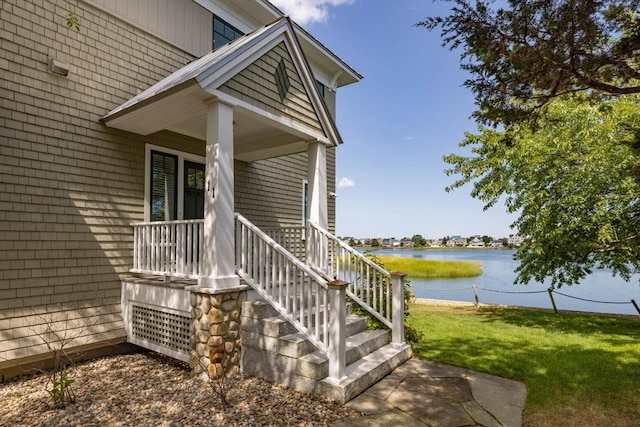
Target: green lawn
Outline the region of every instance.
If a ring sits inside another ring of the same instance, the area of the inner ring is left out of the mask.
[[[496,308],[440,307],[412,304],[408,323],[424,334],[423,340],[414,346],[414,356],[522,381],[527,385],[528,397],[525,412],[525,425],[556,426],[640,426],[640,321],[636,318],[565,313],[557,314],[546,311]]]
[[[384,267],[387,271],[401,271],[405,273],[410,277],[423,278],[443,278],[466,277],[474,277],[482,274],[482,266],[480,262],[468,261],[450,261],[430,260],[414,258],[398,257],[383,255],[375,255],[376,258],[383,263]]]

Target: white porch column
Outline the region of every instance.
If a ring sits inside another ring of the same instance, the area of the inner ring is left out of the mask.
[[[350,283],[339,280],[334,280],[327,283],[330,310],[329,311],[329,337],[328,341],[329,373],[327,380],[335,385],[339,383],[346,377],[346,288]]]
[[[318,142],[313,142],[308,144],[308,199],[309,219],[324,229],[328,229],[327,181],[326,164],[326,146]]]
[[[326,146],[318,142],[311,142],[308,146],[308,219],[326,230],[328,226],[327,181],[326,164]],[[307,233],[308,237],[306,244],[307,248],[307,255],[306,262],[327,273],[327,241],[320,233]],[[313,239],[313,235],[319,238],[320,239]]]
[[[197,285],[204,288],[225,289],[239,286],[239,278],[235,272],[234,207],[234,162],[233,129],[233,108],[229,105],[216,101],[208,105],[207,119],[205,181],[203,263]]]
[[[392,296],[392,346],[399,348],[405,344],[404,327],[404,304],[405,300],[404,287],[404,279],[406,274],[402,272],[391,272]]]

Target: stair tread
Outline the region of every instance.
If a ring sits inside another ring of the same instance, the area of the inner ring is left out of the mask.
[[[388,334],[388,330],[365,330],[347,338],[345,343],[346,347],[346,353],[353,349],[368,342],[376,339],[382,335]],[[323,363],[328,361],[328,356],[319,351],[316,351],[300,357],[301,360],[307,361],[313,363]]]
[[[302,333],[298,332],[295,332],[290,334],[279,337],[280,339],[284,339],[290,341],[297,341],[299,337],[303,337]],[[358,316],[347,316],[347,320],[346,322],[347,326],[353,323],[361,322],[364,317]],[[361,331],[347,338],[347,344],[350,338],[364,331]],[[272,318],[282,318],[286,323],[286,319],[282,316],[275,316]],[[266,318],[266,320],[271,318]]]
[[[396,348],[393,344],[388,344],[367,355],[346,367],[345,372],[345,378],[340,383],[341,386],[347,386],[364,376],[369,374],[374,369],[387,361],[411,347],[407,344]],[[326,379],[322,381],[327,381]]]
[[[370,371],[371,365],[378,365],[386,361],[391,357],[403,351],[407,345],[398,348],[391,344],[387,344],[346,367],[346,374],[347,378],[354,376],[359,376]]]

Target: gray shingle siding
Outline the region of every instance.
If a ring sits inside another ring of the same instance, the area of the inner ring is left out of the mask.
[[[68,320],[83,319],[87,326],[74,344],[87,344],[124,336],[120,306],[120,279],[127,274],[132,262],[132,230],[130,222],[143,221],[145,142],[204,156],[204,143],[166,131],[146,137],[106,128],[99,120],[105,113],[194,59],[190,54],[86,2],[77,0],[35,1],[3,0],[0,9],[0,167],[0,370],[15,359],[46,352],[35,331],[43,322],[41,314],[46,311],[58,313]],[[301,219],[301,182],[307,175],[306,153],[252,163],[236,162],[236,209],[261,225],[299,223]],[[61,77],[47,72],[49,58],[55,58],[69,64],[69,76]],[[74,10],[80,21],[80,33],[67,29],[64,12]],[[332,192],[335,185],[334,156],[330,153],[328,165],[328,186]],[[330,216],[332,225],[335,218],[330,198]]]

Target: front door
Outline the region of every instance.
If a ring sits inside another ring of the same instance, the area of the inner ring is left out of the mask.
[[[195,219],[200,219],[204,218],[204,184],[205,168],[204,164],[187,161],[184,162],[184,220]]]

